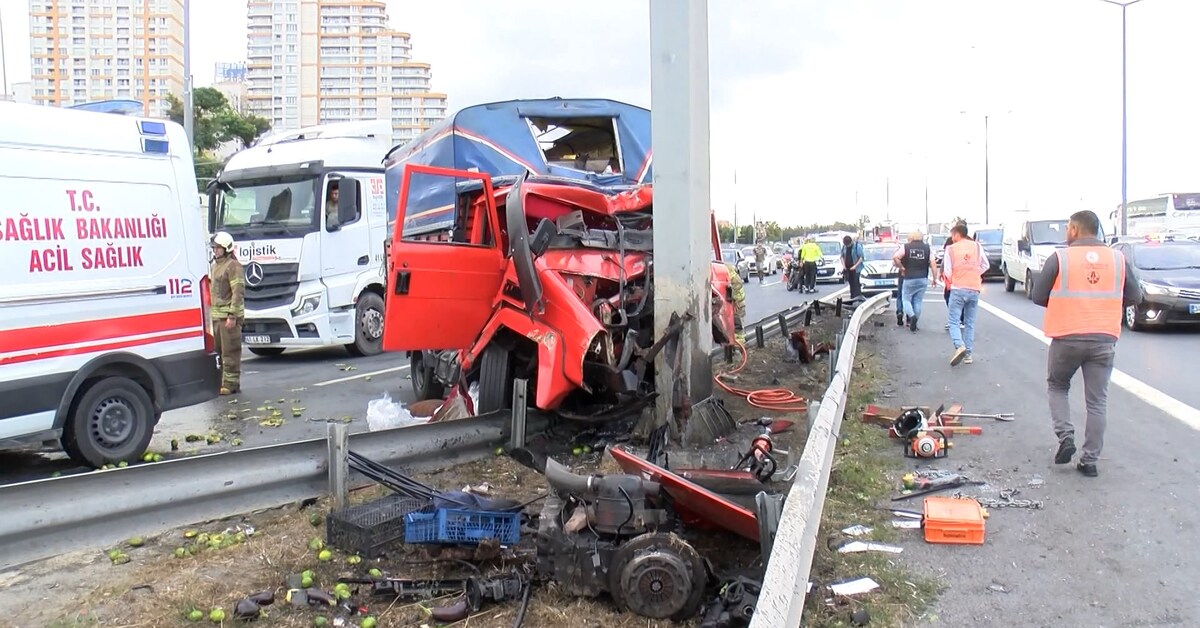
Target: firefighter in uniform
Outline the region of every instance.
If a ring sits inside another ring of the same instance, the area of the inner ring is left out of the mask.
[[[1046,336],[1052,339],[1048,356],[1048,387],[1049,409],[1059,446],[1054,459],[1056,464],[1069,464],[1076,451],[1074,426],[1071,420],[1068,395],[1072,377],[1080,369],[1083,373],[1087,418],[1084,441],[1077,468],[1084,476],[1097,477],[1097,463],[1102,450],[1107,418],[1107,388],[1113,368],[1116,343],[1119,337],[1124,308],[1141,301],[1141,290],[1136,281],[1130,281],[1128,262],[1120,252],[1110,248],[1098,239],[1100,220],[1093,211],[1080,211],[1071,216],[1066,232],[1068,244],[1047,259],[1032,292],[1033,301],[1046,308],[1043,329]]]
[[[211,314],[216,351],[220,358],[222,373],[221,395],[230,395],[240,391],[240,371],[242,343],[242,327],[244,315],[244,271],[234,252],[234,239],[226,232],[219,232],[212,237],[212,248],[214,259],[210,273],[210,292]]]
[[[727,263],[726,266],[729,272],[729,279],[735,307],[735,341],[744,345],[745,341],[743,329],[743,325],[745,313],[745,298],[744,283],[735,266]]]

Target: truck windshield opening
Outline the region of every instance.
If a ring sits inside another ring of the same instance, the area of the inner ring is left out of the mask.
[[[236,237],[240,233],[253,232],[257,235],[272,235],[301,236],[316,229],[319,222],[318,205],[315,201],[316,177],[296,177],[251,181],[227,181],[218,188],[215,208],[217,229],[227,231]]]
[[[548,165],[601,174],[616,174],[623,171],[614,120],[610,117],[572,118],[530,117],[528,122]]]

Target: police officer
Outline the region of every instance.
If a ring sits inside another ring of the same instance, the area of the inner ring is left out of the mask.
[[[803,290],[808,293],[816,293],[817,264],[823,257],[823,253],[812,237],[808,237],[800,250],[800,255],[803,271]]]
[[[1101,222],[1093,211],[1080,211],[1071,216],[1066,233],[1068,246],[1047,259],[1032,291],[1032,301],[1046,308],[1043,327],[1044,334],[1052,339],[1049,351],[1047,380],[1050,413],[1059,444],[1054,460],[1055,464],[1069,464],[1076,451],[1074,426],[1071,420],[1068,396],[1071,380],[1076,372],[1082,368],[1087,414],[1084,445],[1076,469],[1087,477],[1098,477],[1097,462],[1102,449],[1107,419],[1107,389],[1113,367],[1116,341],[1119,337],[1123,308],[1140,302],[1142,295],[1138,283],[1130,280],[1129,263],[1120,252],[1106,246],[1097,238]]]
[[[221,395],[230,395],[240,391],[240,362],[242,346],[242,327],[244,315],[244,271],[234,252],[234,239],[226,232],[219,232],[212,237],[212,250],[214,259],[210,273],[210,293],[211,313],[216,350],[220,358],[222,373]]]

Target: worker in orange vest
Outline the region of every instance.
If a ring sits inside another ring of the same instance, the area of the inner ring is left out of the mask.
[[[966,224],[958,223],[951,229],[951,237],[954,243],[947,249],[943,260],[944,274],[948,277],[951,288],[948,317],[949,334],[956,349],[951,358],[951,367],[962,363],[969,364],[973,362],[975,323],[980,294],[982,289],[982,274],[991,267],[985,250],[979,243],[968,237]]]
[[[1071,215],[1066,234],[1068,246],[1047,259],[1032,291],[1032,301],[1047,308],[1042,330],[1052,340],[1049,351],[1047,380],[1050,413],[1059,444],[1054,460],[1056,464],[1068,464],[1076,452],[1074,427],[1071,420],[1068,396],[1071,380],[1078,369],[1083,371],[1087,417],[1084,442],[1077,469],[1085,476],[1096,477],[1098,473],[1096,464],[1101,453],[1106,425],[1107,388],[1113,367],[1116,341],[1119,337],[1124,308],[1140,302],[1142,295],[1137,282],[1127,280],[1131,275],[1129,263],[1120,252],[1110,248],[1098,239],[1100,220],[1093,211],[1081,211]]]

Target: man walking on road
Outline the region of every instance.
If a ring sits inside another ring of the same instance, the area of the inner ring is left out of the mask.
[[[228,232],[219,232],[212,237],[212,248],[214,259],[210,273],[210,289],[211,315],[216,351],[220,359],[222,374],[221,396],[240,392],[240,368],[242,344],[242,327],[244,316],[244,270],[233,251],[234,241]]]
[[[847,235],[843,237],[843,249],[842,253],[844,274],[849,286],[851,300],[862,298],[860,279],[860,271],[864,258],[864,253],[861,243],[856,241],[851,236]]]
[[[1120,252],[1105,246],[1097,237],[1101,221],[1093,211],[1082,211],[1071,215],[1066,234],[1068,246],[1047,259],[1032,289],[1032,299],[1036,304],[1046,307],[1043,329],[1046,336],[1052,339],[1049,351],[1047,380],[1050,413],[1059,444],[1054,460],[1056,464],[1069,464],[1076,451],[1074,426],[1071,420],[1068,394],[1072,377],[1079,369],[1083,371],[1087,417],[1084,442],[1077,469],[1085,476],[1098,477],[1097,463],[1102,449],[1107,420],[1107,389],[1113,366],[1124,308],[1140,302],[1142,295],[1137,281],[1129,281],[1130,273],[1129,263]]]
[[[817,266],[818,261],[822,259],[823,254],[819,246],[812,237],[809,237],[801,247],[799,253],[802,264],[803,289],[809,293],[816,293]]]
[[[915,333],[918,328],[918,320],[921,314],[923,300],[932,279],[936,283],[936,265],[932,257],[932,252],[928,244],[923,241],[923,236],[918,230],[910,233],[909,240],[896,254],[893,259],[894,264],[901,268],[902,279],[900,300],[910,330]]]
[[[948,317],[949,333],[955,347],[951,360],[951,367],[962,363],[973,363],[974,336],[977,308],[982,287],[982,275],[991,266],[986,253],[980,244],[968,237],[966,225],[959,223],[952,228],[951,237],[954,242],[946,251],[944,262],[946,276],[950,276],[951,288]],[[958,326],[961,320],[964,327]]]
[[[766,248],[762,241],[763,240],[758,240],[754,248],[754,252],[756,263],[756,271],[761,285],[764,282],[766,257]]]

